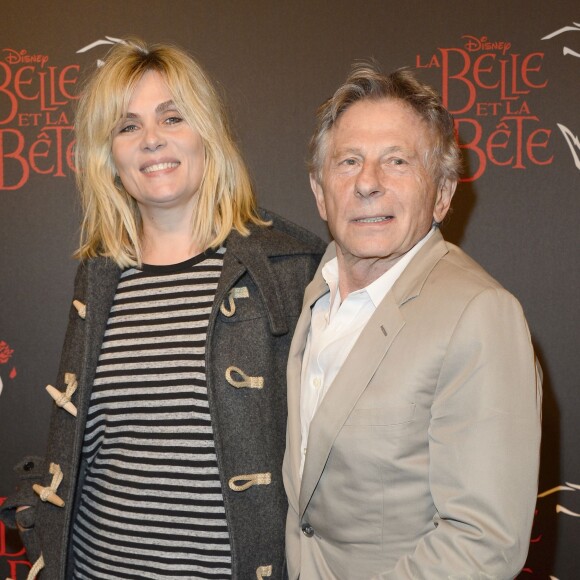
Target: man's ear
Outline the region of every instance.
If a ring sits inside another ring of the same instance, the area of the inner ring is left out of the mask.
[[[438,190],[436,196],[433,213],[434,222],[441,223],[445,217],[450,207],[452,199],[456,189],[457,181],[442,178],[439,184]]]
[[[324,196],[323,189],[321,184],[318,178],[314,173],[310,173],[310,183],[316,202],[319,213],[321,218],[325,221],[327,221],[327,215]]]

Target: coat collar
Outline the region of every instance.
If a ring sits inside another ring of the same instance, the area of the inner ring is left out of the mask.
[[[320,255],[323,244],[316,236],[273,214],[263,213],[263,218],[273,220],[273,228],[248,224],[250,235],[244,236],[235,230],[231,231],[225,243],[226,249],[222,271],[214,302],[218,307],[242,275],[247,271],[257,287],[266,309],[271,332],[275,336],[285,335],[290,331],[286,319],[282,290],[279,286],[271,264],[271,259],[284,256],[303,255]],[[121,271],[111,259],[100,257],[87,261],[90,295],[86,297],[92,311],[90,319],[95,328],[95,338],[101,332],[102,339]]]
[[[376,310],[351,351],[316,413],[310,427],[309,440],[316,443],[309,445],[299,495],[299,512],[302,517],[321,476],[335,439],[400,331],[405,326],[405,318],[400,309],[402,305],[418,296],[424,286],[426,279],[437,263],[448,251],[441,234],[438,230],[412,260]],[[321,266],[335,255],[335,248],[331,244],[312,283],[308,288],[304,306],[310,307],[327,289],[320,273]]]
[[[304,242],[289,234],[272,228],[249,224],[250,234],[246,237],[233,229],[225,242],[226,250],[220,283],[217,290],[215,303],[220,304],[239,278],[247,271],[257,287],[267,312],[271,333],[275,336],[285,335],[289,332],[282,292],[272,266],[271,259],[284,256],[317,254],[318,250],[315,245]]]

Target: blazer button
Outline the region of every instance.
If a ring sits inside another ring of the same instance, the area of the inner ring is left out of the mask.
[[[313,527],[310,524],[306,523],[302,525],[302,531],[305,536],[310,538],[314,535],[314,531]]]

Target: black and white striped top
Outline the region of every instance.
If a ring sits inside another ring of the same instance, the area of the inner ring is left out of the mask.
[[[83,458],[89,464],[73,532],[74,578],[93,579],[147,578],[154,579],[181,578],[222,579],[231,578],[231,554],[209,410],[205,370],[206,331],[223,262],[223,251],[206,253],[175,266],[144,266],[142,270],[130,269],[122,274],[111,310],[98,363],[84,437]]]

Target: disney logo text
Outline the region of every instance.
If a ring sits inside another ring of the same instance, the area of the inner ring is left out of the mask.
[[[13,65],[23,63],[39,63],[42,69],[49,59],[48,55],[38,54],[28,54],[28,51],[25,49],[18,51],[8,48],[4,48],[2,52],[6,53],[5,61],[9,64]]]
[[[466,39],[465,48],[468,52],[489,51],[497,51],[504,55],[511,49],[511,43],[503,41],[494,41],[496,42],[489,41],[487,36],[483,36],[479,38],[468,35],[464,35],[460,38]]]

